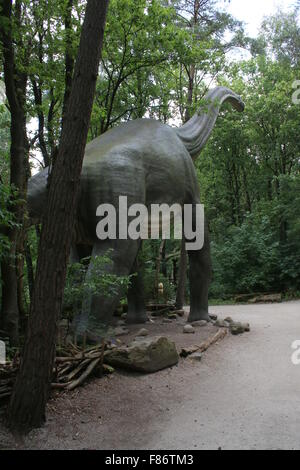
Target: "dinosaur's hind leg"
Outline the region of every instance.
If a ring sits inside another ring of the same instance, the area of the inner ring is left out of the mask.
[[[111,323],[113,313],[119,302],[122,295],[122,289],[115,285],[112,293],[105,292],[97,294],[90,294],[83,300],[82,311],[78,318],[75,321],[75,325],[76,333],[81,336],[85,334],[90,341],[97,341],[104,337],[107,327]],[[95,271],[94,259],[98,256],[102,256],[110,252],[111,262],[103,268],[100,274],[110,274],[120,276],[128,276],[132,270],[132,266],[136,258],[139,246],[139,241],[127,240],[112,240],[104,242],[102,241],[97,241],[93,248],[91,260],[86,276],[86,281],[90,281]]]
[[[209,320],[208,307],[208,292],[212,274],[212,268],[210,250],[210,246],[208,228],[205,220],[205,226],[203,227],[204,233],[204,244],[202,249],[198,250],[188,250],[189,260],[189,269],[190,291],[190,313],[188,319],[189,322],[200,320]]]

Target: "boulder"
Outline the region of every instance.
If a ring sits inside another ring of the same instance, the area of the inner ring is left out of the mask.
[[[195,333],[195,328],[190,324],[186,324],[188,325],[185,325],[183,329],[183,333],[185,333],[190,334]]]
[[[163,336],[155,336],[157,337],[142,338],[138,338],[128,346],[114,349],[105,353],[105,363],[115,367],[141,372],[148,373],[154,372],[177,364],[179,359],[175,344],[167,338]]]
[[[234,323],[233,319],[231,317],[227,317],[223,320],[226,322],[230,324]]]

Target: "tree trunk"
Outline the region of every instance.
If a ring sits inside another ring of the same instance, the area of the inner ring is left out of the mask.
[[[30,246],[28,242],[26,240],[24,250],[25,248],[25,255],[27,270],[28,283],[29,289],[30,300],[31,302],[33,297],[34,279],[34,273]]]
[[[65,61],[65,90],[63,103],[62,118],[62,123],[64,123],[64,118],[67,112],[67,108],[70,96],[72,84],[74,67],[74,61],[72,49],[72,37],[71,33],[72,25],[72,16],[73,0],[68,0],[66,7],[65,17],[64,20],[66,36]]]
[[[80,177],[93,102],[103,39],[107,8],[110,0],[88,0],[74,74],[74,78],[63,128],[58,155],[51,177],[46,213],[43,220],[33,297],[31,305],[27,336],[20,368],[13,391],[8,412],[8,422],[12,431],[25,432],[32,428],[41,426],[45,419],[45,410],[53,368],[56,336],[56,324],[61,312],[67,265],[72,239],[72,234],[79,193]]]
[[[0,6],[2,11],[2,15],[8,22],[2,22],[0,30],[0,35],[3,48],[3,54],[4,76],[7,97],[10,109],[11,117],[11,124],[10,128],[11,134],[10,163],[10,185],[12,190],[11,201],[11,211],[14,217],[14,221],[21,226],[23,221],[24,209],[24,204],[15,201],[25,199],[26,165],[26,132],[25,128],[26,120],[26,115],[24,110],[24,106],[26,91],[27,77],[24,72],[20,72],[16,69],[12,30],[12,0],[0,0]],[[10,244],[10,249],[8,258],[1,263],[2,280],[3,284],[2,289],[2,297],[1,322],[5,331],[8,335],[12,346],[18,346],[19,328],[19,319],[18,296],[17,297],[18,285],[16,263],[18,232],[19,228],[15,226],[10,228],[7,232]],[[21,15],[21,9],[20,2],[15,2],[15,8],[14,15],[18,22]]]

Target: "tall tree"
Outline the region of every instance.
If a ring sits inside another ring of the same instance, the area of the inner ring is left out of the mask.
[[[26,69],[30,55],[29,50],[24,47],[22,34],[21,21],[24,5],[18,0],[13,4],[12,0],[0,0],[0,7],[0,35],[3,52],[3,62],[4,78],[11,119],[10,131],[11,135],[10,160],[10,181],[11,195],[9,203],[16,223],[7,228],[7,234],[10,244],[9,255],[4,258],[1,263],[1,273],[3,285],[2,296],[1,322],[10,339],[10,343],[14,346],[18,345],[19,323],[19,309],[17,292],[18,288],[17,257],[21,234],[18,225],[22,226],[24,211],[24,203],[26,188],[27,148],[25,103],[26,99],[27,75]],[[26,58],[23,62],[21,68],[16,57],[15,44],[18,49],[19,54]]]
[[[72,240],[73,227],[79,191],[80,177],[95,90],[102,47],[106,16],[109,0],[88,0],[71,90],[57,158],[51,175],[46,212],[43,220],[34,291],[30,311],[29,325],[21,364],[10,403],[8,417],[10,426],[13,430],[22,432],[41,425],[45,419],[45,410],[55,355],[56,325],[61,311],[67,264]]]

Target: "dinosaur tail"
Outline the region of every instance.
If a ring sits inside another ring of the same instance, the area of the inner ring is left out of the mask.
[[[180,128],[175,130],[193,159],[197,157],[205,145],[215,125],[221,107],[224,102],[229,101],[235,109],[241,112],[244,110],[244,104],[240,97],[228,88],[222,87],[216,87],[216,88],[208,92],[204,98],[204,102],[197,113],[185,124]]]

